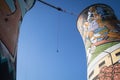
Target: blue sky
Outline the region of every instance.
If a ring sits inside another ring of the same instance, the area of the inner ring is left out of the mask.
[[[87,80],[87,72],[86,68],[87,68],[86,62],[86,58],[83,41],[78,31],[76,26],[77,18],[79,16],[75,16],[68,14],[63,13],[56,10],[41,3],[37,2],[36,3],[32,9],[26,13],[26,14],[21,25],[19,38],[17,60],[17,80]],[[86,0],[66,0],[62,1],[54,0],[44,0],[47,2],[54,5],[62,8],[68,11],[73,12],[79,15],[80,12],[88,6],[93,4],[96,3],[104,3],[109,5],[114,9],[117,16],[119,16],[120,14],[119,15],[120,10],[118,8],[120,7],[119,2],[120,4],[120,0],[113,1],[113,0]],[[57,54],[57,47],[59,51]]]

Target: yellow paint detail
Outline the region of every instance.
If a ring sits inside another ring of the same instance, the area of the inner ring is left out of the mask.
[[[111,38],[115,38],[120,39],[120,34],[115,32],[109,32],[108,36]]]
[[[118,62],[120,59],[120,55],[118,56],[115,55],[118,53],[120,53],[120,48],[111,53],[113,62],[114,63]]]
[[[99,74],[102,67],[107,66],[108,66],[112,65],[111,58],[109,54],[99,60],[96,64],[97,65],[93,65],[95,66],[94,70],[94,74],[90,77],[90,80],[94,80],[92,79]],[[100,67],[99,68],[100,62],[101,64],[104,60],[105,62],[105,64]],[[89,75],[89,74],[88,73],[88,75]]]

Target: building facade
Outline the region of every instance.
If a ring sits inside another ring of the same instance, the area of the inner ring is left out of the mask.
[[[19,32],[20,26],[23,18],[25,14],[28,10],[32,8],[35,2],[35,0],[0,0],[0,53],[1,65],[1,69],[0,74],[1,72],[1,78],[0,80],[16,80],[16,65],[17,51],[17,47]]]
[[[93,4],[82,11],[79,16],[77,22],[77,26],[78,30],[80,33],[83,39],[85,45],[87,61],[87,67],[88,65],[87,73],[88,77],[87,75],[88,80],[119,80],[120,78],[120,22],[117,18],[114,13],[114,10],[109,6],[105,4]]]

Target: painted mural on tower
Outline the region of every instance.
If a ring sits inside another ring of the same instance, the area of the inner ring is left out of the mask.
[[[22,21],[23,17],[28,10],[31,9],[35,2],[35,0],[0,0],[0,55],[1,63],[0,70],[1,68],[0,73],[1,75],[0,80],[16,80],[16,64],[17,50],[17,46],[19,33],[20,25]]]
[[[85,45],[86,51],[87,60],[88,68],[88,80],[119,80],[120,76],[120,22],[114,14],[114,13],[113,9],[109,6],[104,4],[97,4],[90,6],[84,10],[83,11],[80,15],[77,22],[77,26],[80,33],[83,39]]]

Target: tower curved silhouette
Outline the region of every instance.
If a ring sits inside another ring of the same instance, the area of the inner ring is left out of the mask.
[[[117,18],[114,13],[114,10],[109,6],[105,4],[94,4],[84,9],[80,14],[77,21],[77,27],[80,34],[81,35],[84,42],[85,47],[86,51],[87,63],[87,76],[88,80],[119,80],[120,76],[120,22]]]
[[[0,65],[1,69],[0,72],[1,76],[0,80],[16,80],[16,69],[17,47],[19,33],[20,25],[22,21],[22,19],[27,11],[32,8],[35,2],[35,0],[0,0],[0,51],[1,67]]]

